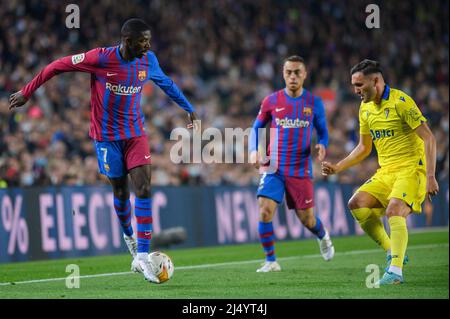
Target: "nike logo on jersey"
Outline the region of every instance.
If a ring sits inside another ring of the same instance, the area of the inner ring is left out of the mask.
[[[283,110],[286,108],[275,108],[275,111],[278,112]]]
[[[308,200],[305,200],[305,203],[308,204],[312,202],[312,199]]]
[[[107,76],[112,76],[117,75],[117,73],[113,73],[107,72]]]
[[[146,156],[143,156],[146,158],[144,159],[148,159],[152,156],[150,155]]]

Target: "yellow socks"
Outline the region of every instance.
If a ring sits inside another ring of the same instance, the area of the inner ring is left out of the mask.
[[[387,234],[381,219],[385,208],[360,208],[350,211],[363,230],[380,246],[387,252],[390,250],[392,258],[389,271],[393,271],[401,275],[402,269],[408,241],[408,232],[405,217],[397,216],[390,217],[388,220],[390,227],[390,239]]]
[[[391,245],[392,243],[391,253],[392,257],[391,266],[395,266],[401,269],[403,266],[403,262],[405,254],[408,241],[408,232],[406,222],[406,218],[399,216],[393,216],[388,219],[390,227],[391,233]]]
[[[387,234],[383,224],[380,217],[381,217],[384,211],[384,208],[372,208],[374,209],[366,208],[361,208],[352,210],[350,210],[355,219],[360,225],[363,230],[380,246],[387,252],[391,247],[391,240]]]

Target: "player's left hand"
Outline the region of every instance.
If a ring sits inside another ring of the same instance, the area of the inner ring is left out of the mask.
[[[189,118],[191,122],[191,123],[188,124],[187,127],[189,129],[193,128],[196,132],[197,131],[199,130],[199,119],[196,113],[195,112],[191,112],[190,114],[189,112]]]
[[[326,149],[324,145],[320,144],[316,144],[315,148],[318,149],[318,159],[321,163],[323,161],[326,155]]]
[[[336,164],[333,164],[329,162],[323,162],[321,163],[321,167],[322,175],[325,176],[329,176],[337,173],[338,168]]]
[[[429,201],[431,202],[431,196],[435,196],[439,191],[439,186],[435,176],[429,176],[427,179],[427,196]]]

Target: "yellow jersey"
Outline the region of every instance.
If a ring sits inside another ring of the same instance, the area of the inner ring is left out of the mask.
[[[386,84],[380,104],[376,104],[375,102],[361,103],[359,112],[360,134],[364,134],[371,135],[378,154],[378,162],[381,168],[390,168],[421,167],[425,170],[425,152],[423,140],[413,131],[419,126],[427,121],[412,98],[402,91],[397,89],[391,88]]]

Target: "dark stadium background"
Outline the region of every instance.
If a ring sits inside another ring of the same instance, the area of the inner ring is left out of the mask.
[[[132,1],[120,2],[111,0],[83,1],[30,0],[26,1],[1,1],[0,9],[0,263],[46,259],[121,254],[126,252],[112,204],[112,193],[107,181],[98,172],[97,158],[89,134],[90,79],[88,74],[76,73],[58,75],[41,87],[24,107],[12,112],[8,110],[8,97],[29,81],[46,65],[60,57],[87,51],[95,47],[117,45],[120,40],[120,27],[130,17],[142,18],[151,26],[153,48],[164,71],[175,81],[195,107],[202,121],[202,128],[251,128],[263,97],[283,87],[282,62],[288,56],[296,54],[305,57],[308,73],[305,87],[321,97],[325,102],[329,133],[328,161],[335,162],[350,152],[359,140],[358,111],[360,100],[352,91],[349,68],[364,58],[380,60],[388,85],[405,91],[415,100],[425,116],[437,140],[437,178],[442,190],[432,203],[424,202],[424,214],[408,218],[409,229],[437,226],[446,228],[448,238],[449,106],[448,1],[375,1],[380,9],[380,28],[368,29],[366,23],[368,2],[358,0],[300,1],[239,0],[195,1]],[[144,87],[142,102],[152,154],[152,177],[154,244],[160,231],[182,226],[188,238],[175,248],[239,244],[257,242],[258,207],[255,194],[259,178],[258,172],[249,164],[173,164],[169,152],[176,141],[169,141],[172,130],[188,124],[188,115],[151,82]],[[343,173],[326,178],[320,175],[320,164],[314,156],[315,210],[333,237],[363,234],[345,206],[354,189],[369,178],[378,168],[376,151],[367,160]],[[283,204],[274,220],[276,240],[309,239],[310,234]],[[80,8],[80,28],[66,28],[66,6],[73,3]],[[241,145],[225,145],[232,148]]]
[[[380,29],[368,29],[365,25],[367,3],[363,1],[227,1],[128,1],[124,4],[109,0],[89,1],[3,1],[0,7],[0,187],[66,185],[93,185],[105,183],[97,171],[97,163],[92,143],[88,137],[89,115],[89,74],[62,74],[43,86],[23,109],[14,113],[8,112],[8,97],[31,79],[43,67],[54,59],[98,47],[118,44],[121,24],[129,17],[140,17],[148,22],[152,30],[152,46],[164,71],[173,78],[196,108],[202,118],[202,128],[251,127],[262,98],[270,92],[282,88],[281,63],[286,56],[297,53],[306,59],[309,73],[305,86],[325,99],[330,135],[330,144],[327,159],[333,161],[343,157],[354,147],[358,139],[357,115],[359,100],[351,91],[349,67],[364,58],[378,59],[383,65],[388,84],[405,91],[413,97],[427,118],[438,142],[437,155],[437,174],[439,180],[448,180],[448,107],[449,103],[448,52],[448,1],[378,1],[381,17]],[[173,165],[169,159],[171,129],[186,126],[187,116],[155,86],[148,84],[142,102],[152,150],[153,170],[153,185],[256,185],[259,177],[249,164]],[[368,161],[336,177],[340,183],[361,183],[375,171],[377,165],[375,152]],[[72,2],[80,7],[80,29],[68,29],[65,25],[67,14],[64,9]],[[315,179],[321,181],[317,161],[315,161]]]

